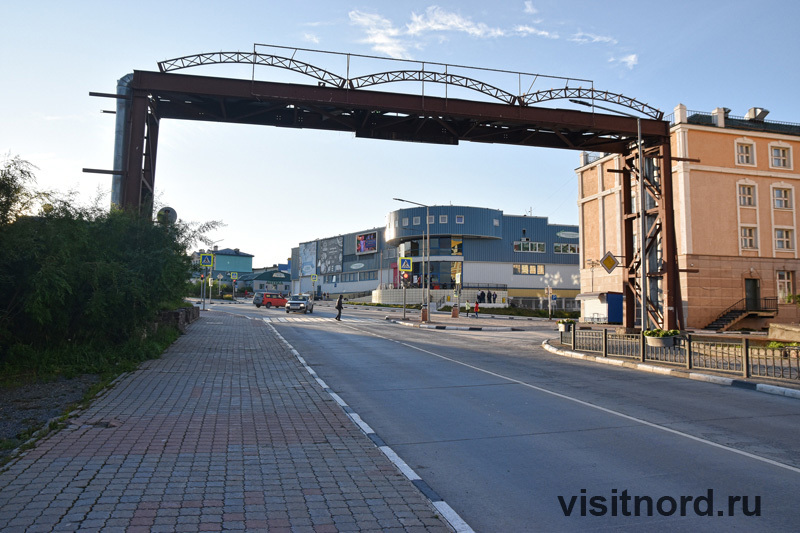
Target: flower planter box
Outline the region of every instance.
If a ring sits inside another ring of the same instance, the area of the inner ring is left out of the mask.
[[[646,336],[645,338],[648,346],[661,348],[672,347],[675,345],[676,336],[656,337]]]
[[[558,330],[561,332],[567,332],[571,331],[572,325],[573,324],[558,324]]]

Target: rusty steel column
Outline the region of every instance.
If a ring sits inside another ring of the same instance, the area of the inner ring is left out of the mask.
[[[677,251],[673,194],[671,151],[670,139],[668,135],[659,147],[658,159],[661,163],[661,192],[659,206],[659,215],[662,241],[663,277],[662,285],[664,298],[664,329],[678,329],[684,327],[683,310],[680,289],[680,282],[677,261]]]
[[[148,95],[143,91],[134,89],[133,93],[129,118],[127,144],[125,155],[121,204],[123,208],[139,211],[141,204],[141,194],[143,171],[143,155],[146,141],[145,134],[148,111]]]
[[[145,150],[143,156],[143,164],[140,195],[140,210],[149,210],[149,213],[142,212],[142,214],[152,215],[153,206],[155,173],[156,167],[157,151],[159,128],[159,119],[152,113],[148,113],[146,119],[145,142]]]
[[[635,216],[632,212],[632,201],[631,170],[627,164],[629,153],[625,153],[621,159],[625,164],[622,170],[622,240],[625,272],[623,282],[624,314],[624,327],[629,328],[634,328],[636,320],[636,303],[638,299],[638,292],[636,288],[637,272],[637,267],[634,254],[635,250],[633,239],[633,225]]]

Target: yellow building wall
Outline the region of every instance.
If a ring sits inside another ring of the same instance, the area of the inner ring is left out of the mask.
[[[692,270],[679,275],[686,322],[689,327],[702,328],[714,320],[721,312],[745,297],[745,279],[757,279],[761,297],[777,297],[777,271],[791,272],[794,277],[792,293],[800,293],[797,277],[800,272],[799,245],[797,213],[800,194],[800,139],[792,135],[683,124],[672,128],[673,193],[679,268]],[[618,156],[608,156],[576,170],[583,186],[580,203],[583,261],[581,272],[581,292],[622,292],[625,260],[621,247],[621,174],[606,171],[624,166]],[[771,168],[770,163],[770,143],[790,147],[792,160],[789,169]],[[737,165],[736,141],[752,142],[755,147],[755,166]],[[793,229],[793,249],[781,252],[775,249],[774,232],[778,227]],[[758,250],[741,250],[741,226],[757,227]],[[773,209],[773,188],[777,186],[792,191],[791,209]],[[757,204],[753,207],[739,206],[739,183],[755,186]],[[607,251],[614,253],[622,264],[610,275],[599,265],[592,267],[592,260],[600,260]],[[800,313],[794,307],[783,304],[775,321],[796,321]],[[602,181],[597,178],[600,165],[603,169]]]

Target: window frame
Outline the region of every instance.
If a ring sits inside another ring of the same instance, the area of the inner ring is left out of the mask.
[[[779,300],[786,303],[791,303],[790,297],[794,295],[794,272],[785,270],[776,270],[776,290]]]
[[[755,153],[755,143],[748,139],[743,139],[735,141],[735,164],[742,166],[749,166],[751,167],[756,166]],[[740,148],[747,148],[747,153],[740,152]],[[747,161],[742,161],[742,157],[746,157]]]
[[[792,210],[792,189],[788,187],[779,187],[775,186],[777,187],[773,187],[772,191],[773,209]],[[785,196],[778,196],[778,193],[785,193]],[[779,205],[779,203],[783,203],[786,205]]]
[[[795,248],[794,245],[794,231],[790,228],[775,228],[774,233],[774,241],[775,251],[782,252],[793,252]],[[785,233],[782,236],[778,233]]]
[[[756,185],[749,183],[739,183],[737,183],[737,187],[738,207],[748,207],[746,208],[756,207],[757,201],[757,194]],[[743,192],[743,189],[749,189],[750,193]]]
[[[740,242],[740,248],[743,250],[758,250],[758,236],[757,227],[753,226],[740,226],[739,236]],[[746,240],[751,241],[749,246]],[[749,235],[745,233],[745,232],[749,232]]]
[[[769,167],[773,169],[788,170],[793,170],[792,157],[792,147],[786,143],[780,142],[776,142],[774,143],[770,143],[769,148]],[[775,153],[779,151],[783,153],[779,155]]]

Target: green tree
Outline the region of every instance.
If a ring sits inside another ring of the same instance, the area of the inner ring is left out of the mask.
[[[30,164],[15,158],[7,182],[16,188],[11,192],[15,197],[6,213],[10,213],[0,232],[0,248],[4,253],[4,259],[0,264],[0,364],[14,359],[14,354],[22,353],[28,358],[63,348],[69,351],[108,350],[141,336],[146,327],[168,303],[179,301],[184,296],[186,283],[191,270],[190,249],[195,242],[207,240],[203,233],[219,227],[220,223],[191,224],[181,223],[165,225],[155,223],[150,217],[129,211],[101,209],[96,205],[82,208],[73,196],[46,195],[49,202],[33,216],[22,216],[24,203],[29,207],[44,196],[30,188],[33,178]]]
[[[6,225],[14,221],[21,215],[31,210],[38,201],[48,197],[47,193],[33,191],[32,187],[35,183],[34,166],[17,156],[11,157],[9,153],[5,158],[0,166],[0,226]]]

